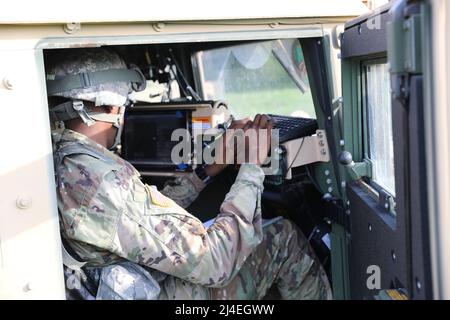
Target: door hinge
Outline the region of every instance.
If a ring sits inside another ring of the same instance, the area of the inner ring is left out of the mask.
[[[391,78],[393,98],[397,100],[402,99],[407,99],[409,96],[409,79],[411,75],[422,73],[421,31],[421,18],[420,11],[413,13],[404,13],[394,17],[393,20],[387,23],[387,37],[388,43],[387,47],[389,63],[389,70]],[[401,10],[401,12],[409,12],[406,10]]]
[[[408,73],[415,74],[422,73],[421,33],[421,16],[417,14],[414,14],[406,18],[403,17],[395,19],[387,23],[388,37],[388,48],[389,67],[391,73]]]

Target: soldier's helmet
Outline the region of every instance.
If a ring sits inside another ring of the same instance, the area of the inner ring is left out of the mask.
[[[94,111],[84,104],[83,101],[91,101],[96,106],[115,106],[124,107],[129,103],[128,96],[132,90],[139,91],[145,89],[146,79],[137,67],[128,68],[123,59],[114,51],[103,48],[90,48],[86,49],[57,50],[51,53],[46,67],[47,87],[47,96],[63,98],[63,102],[50,107],[50,113],[53,121],[66,121],[80,117],[88,127],[98,121],[111,122],[120,130],[120,123],[123,112],[123,107],[119,115],[102,112]]]
[[[128,96],[133,90],[138,91],[144,90],[146,82],[143,73],[136,67],[128,68],[125,62],[114,51],[103,48],[91,48],[89,49],[77,49],[56,51],[52,54],[46,67],[47,83],[47,95],[51,98],[56,97],[60,98],[56,106],[50,106],[50,113],[52,121],[59,122],[81,118],[86,125],[90,126],[99,121],[112,123],[117,129],[116,138],[114,144],[111,148],[115,148],[119,144],[124,110],[129,101]],[[112,106],[121,107],[119,114],[113,114],[92,109],[83,102],[90,101],[96,106]]]

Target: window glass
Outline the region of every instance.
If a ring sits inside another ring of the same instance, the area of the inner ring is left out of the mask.
[[[366,66],[366,96],[367,110],[369,153],[369,157],[373,164],[372,171],[372,177],[373,181],[391,194],[395,196],[394,157],[393,148],[392,117],[389,74],[386,62],[381,64],[372,64]]]
[[[197,52],[193,57],[196,74],[196,83],[200,86],[204,100],[214,100],[218,99],[227,101],[232,113],[236,118],[251,117],[258,113],[267,113],[315,118],[314,108],[303,54],[299,41],[295,39],[269,41],[248,43]]]

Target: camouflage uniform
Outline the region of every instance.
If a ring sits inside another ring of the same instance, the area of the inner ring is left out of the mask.
[[[175,185],[167,186],[160,192],[155,187],[144,184],[134,167],[102,146],[74,131],[66,130],[61,134],[54,134],[56,175],[58,190],[58,203],[63,238],[68,242],[77,255],[91,266],[108,266],[123,263],[128,260],[137,264],[159,283],[160,290],[157,299],[262,299],[269,288],[275,284],[283,298],[294,299],[322,299],[331,297],[329,285],[323,270],[302,233],[287,220],[283,219],[263,228],[260,206],[264,175],[261,169],[255,165],[247,164],[242,165],[235,182],[228,193],[214,222],[208,229],[202,222],[183,208],[195,199],[204,186],[203,182],[193,173],[177,180]]]

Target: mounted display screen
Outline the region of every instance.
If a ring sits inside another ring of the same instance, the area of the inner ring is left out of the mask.
[[[146,169],[158,167],[163,168],[181,168],[171,161],[171,154],[172,148],[179,142],[171,140],[172,132],[177,129],[182,128],[190,130],[189,120],[191,116],[191,110],[168,110],[164,111],[158,110],[152,111],[132,111],[125,114],[124,139],[122,153],[123,157],[139,169]]]

